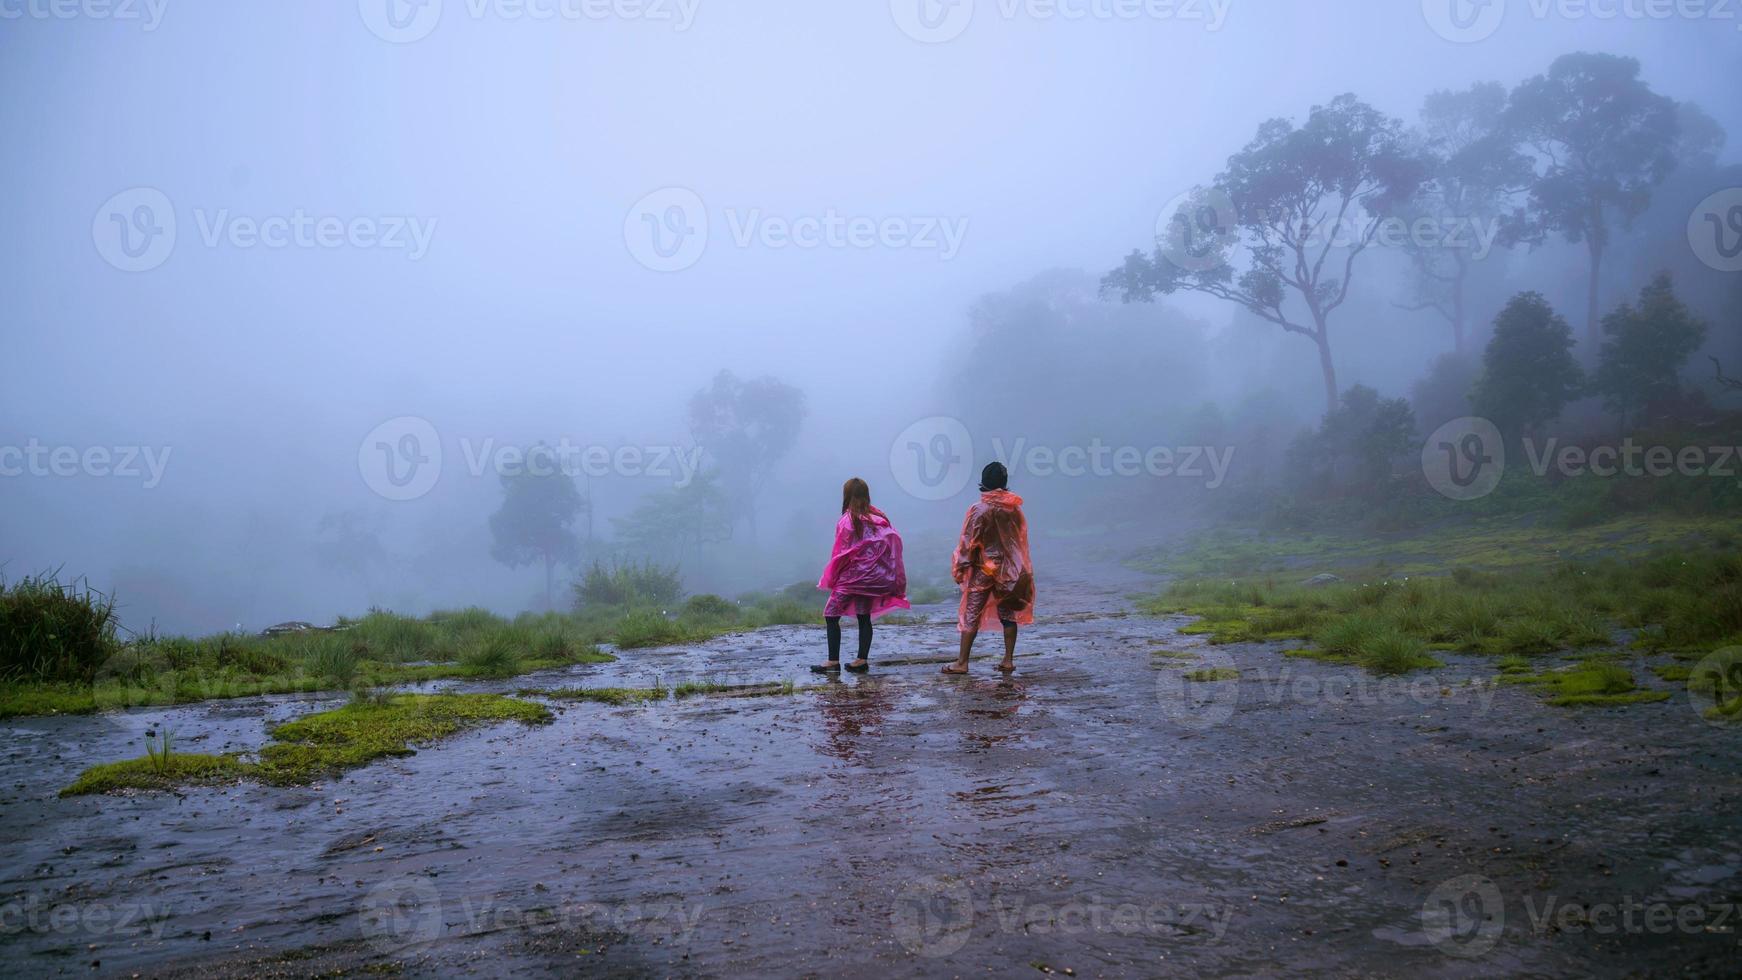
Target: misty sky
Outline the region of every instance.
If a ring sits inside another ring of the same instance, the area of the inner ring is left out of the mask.
[[[384,419],[424,417],[447,439],[687,442],[682,403],[719,368],[784,377],[811,397],[805,456],[882,464],[892,432],[930,413],[973,299],[1055,266],[1101,273],[1152,235],[1162,202],[1212,176],[1262,121],[1351,91],[1408,120],[1427,92],[1491,79],[1511,85],[1571,49],[1633,54],[1658,92],[1699,102],[1732,133],[1742,133],[1742,8],[1695,20],[1542,16],[1515,0],[1492,38],[1464,45],[1439,37],[1415,0],[1189,3],[1176,18],[1065,18],[981,0],[959,37],[929,45],[902,33],[902,1],[673,0],[652,9],[693,23],[637,17],[514,19],[515,5],[447,0],[426,38],[391,44],[370,30],[368,0],[139,0],[126,19],[47,12],[50,0],[0,0],[1,146],[0,244],[6,301],[0,360],[0,443],[169,447],[162,483],[0,476],[0,571],[11,577],[55,566],[102,581],[124,564],[163,567],[188,580],[269,565],[324,511],[377,503],[357,474],[358,441]],[[673,186],[699,195],[711,224],[705,252],[681,272],[650,271],[626,242],[626,219],[644,195]],[[148,272],[117,270],[94,243],[94,217],[113,195],[142,186],[163,192],[177,219],[174,251]],[[953,248],[739,246],[734,224],[831,216],[959,233]],[[297,214],[419,227],[427,238],[413,247],[239,247],[223,223]],[[407,525],[475,536],[495,487],[477,479],[405,507]],[[1228,320],[1228,307],[1186,304],[1214,323]],[[332,614],[305,601],[282,616]]]

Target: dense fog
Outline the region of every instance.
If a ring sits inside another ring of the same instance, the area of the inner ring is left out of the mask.
[[[1212,186],[1270,119],[1298,126],[1346,93],[1397,125],[1398,147],[1426,147],[1429,96],[1490,83],[1500,113],[1563,55],[1634,58],[1640,83],[1676,106],[1666,159],[1628,215],[1609,214],[1596,299],[1605,313],[1664,273],[1709,327],[1689,384],[1742,372],[1742,291],[1730,248],[1742,235],[1742,10],[1633,4],[1015,0],[881,3],[487,0],[284,3],[0,1],[5,323],[0,358],[0,576],[56,571],[115,595],[128,628],[200,633],[392,609],[568,607],[568,585],[596,560],[678,565],[688,588],[730,596],[816,578],[847,477],[861,476],[908,537],[914,579],[935,581],[981,463],[1005,458],[1039,536],[1110,531],[1141,517],[1203,521],[1287,483],[1291,443],[1352,385],[1412,401],[1416,436],[1459,414],[1468,379],[1443,366],[1444,392],[1424,380],[1456,343],[1449,317],[1423,303],[1417,257],[1404,239],[1330,254],[1332,390],[1312,340],[1203,289],[1132,296],[1116,273],[1166,237],[1182,194]],[[1527,170],[1494,207],[1427,209],[1466,258],[1462,351],[1478,360],[1497,314],[1517,292],[1539,291],[1586,345],[1590,251],[1558,229],[1528,235],[1529,182],[1546,164],[1521,136]],[[578,493],[559,547],[505,546],[500,510],[528,455],[554,454]],[[1567,425],[1606,425],[1601,404],[1587,397],[1566,412]],[[1699,246],[1707,208],[1715,246]]]

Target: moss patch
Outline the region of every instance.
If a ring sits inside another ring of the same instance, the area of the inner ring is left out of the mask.
[[[1185,672],[1184,676],[1187,680],[1199,682],[1213,682],[1238,680],[1241,675],[1239,669],[1229,668],[1207,668]]]
[[[59,793],[62,797],[131,789],[166,791],[189,785],[209,785],[234,782],[251,775],[252,767],[233,755],[174,754],[162,762],[146,757],[92,766]]]
[[[434,694],[392,696],[376,700],[360,700],[338,709],[317,713],[275,727],[255,763],[234,755],[213,756],[172,754],[164,762],[149,757],[99,765],[86,770],[61,795],[103,792],[121,788],[158,789],[250,778],[277,785],[301,784],[365,765],[381,757],[414,755],[414,745],[430,743],[476,727],[504,721],[538,724],[551,721],[550,711],[541,705],[497,695]]]
[[[1607,706],[1662,701],[1670,696],[1668,692],[1638,689],[1631,671],[1621,664],[1602,658],[1590,658],[1564,669],[1534,673],[1514,672],[1501,674],[1500,683],[1528,685],[1543,690],[1549,703],[1559,706]]]

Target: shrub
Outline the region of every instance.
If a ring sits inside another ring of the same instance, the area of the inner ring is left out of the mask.
[[[719,620],[736,619],[739,613],[737,606],[720,596],[711,594],[703,594],[690,597],[685,604],[682,615],[688,618]]]
[[[470,672],[483,677],[508,677],[520,672],[521,653],[529,644],[530,637],[518,629],[508,628],[484,637],[461,655],[460,664]]]
[[[614,631],[615,641],[618,647],[625,649],[673,644],[685,641],[689,637],[681,625],[650,609],[638,609],[625,614],[618,622]]]
[[[77,581],[62,585],[53,573],[21,579],[9,587],[0,581],[0,679],[91,683],[100,668],[118,649],[113,599]]]
[[[597,560],[574,587],[575,607],[582,611],[600,608],[621,608],[655,606],[663,607],[675,604],[682,595],[681,582],[677,568],[659,566],[651,562],[614,564],[608,568],[601,562]]]

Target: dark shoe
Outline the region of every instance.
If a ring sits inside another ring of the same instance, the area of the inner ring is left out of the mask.
[[[868,673],[870,666],[869,661],[862,663],[855,662],[849,663],[845,666],[845,671],[856,673]]]
[[[841,669],[839,661],[831,661],[823,665],[811,665],[810,670],[814,673],[821,674],[838,673]]]

